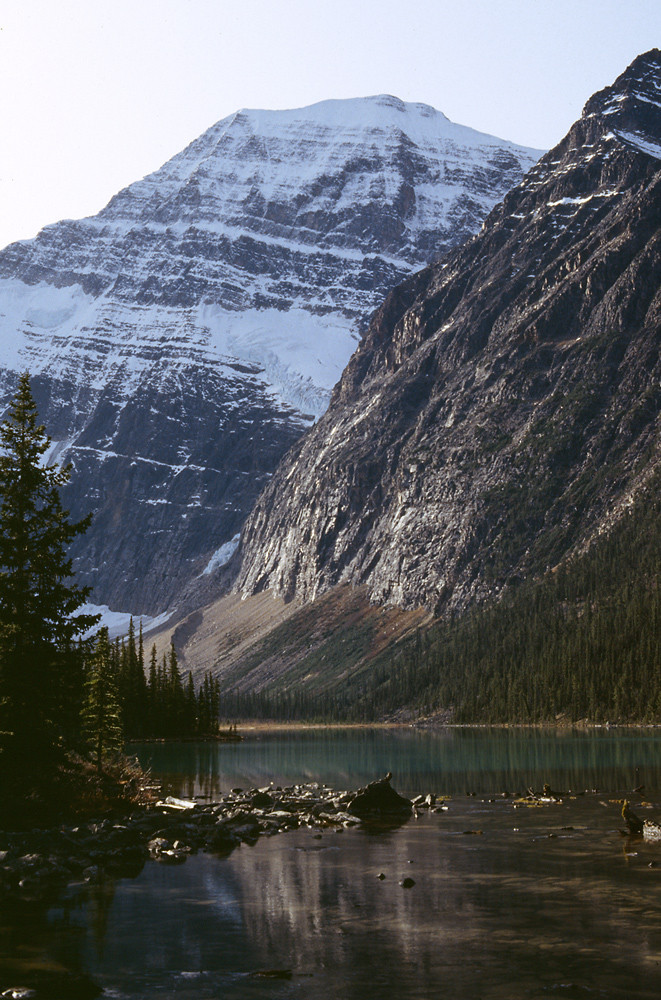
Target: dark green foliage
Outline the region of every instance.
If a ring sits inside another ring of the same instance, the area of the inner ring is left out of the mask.
[[[99,772],[104,760],[109,754],[121,750],[123,745],[123,732],[120,714],[117,669],[109,639],[107,628],[102,628],[98,633],[88,667],[85,683],[85,695],[82,712],[83,734],[87,747],[93,752]]]
[[[147,721],[147,687],[144,669],[144,660],[142,636],[142,629],[140,629],[140,641],[136,650],[134,623],[131,617],[128,636],[122,647],[119,665],[119,689],[121,693],[122,723],[124,731],[135,737],[145,736]]]
[[[220,684],[218,679],[213,679],[211,673],[207,672],[198,693],[197,700],[197,721],[198,731],[202,734],[209,734],[217,731],[220,708]]]
[[[254,717],[368,721],[382,719],[405,707],[421,714],[450,711],[454,722],[530,722],[579,721],[657,722],[661,720],[661,506],[658,494],[661,477],[656,477],[634,507],[586,552],[571,559],[538,580],[530,580],[507,591],[498,603],[473,609],[456,620],[440,622],[397,644],[373,662],[372,668],[316,696],[304,690],[223,693],[225,713],[234,717]]]
[[[149,689],[145,680],[142,629],[137,643],[132,621],[126,641],[110,645],[107,629],[101,629],[95,640],[78,638],[97,624],[98,616],[77,613],[89,590],[75,585],[67,552],[70,542],[87,529],[89,518],[72,524],[60,501],[60,489],[68,482],[70,469],[46,466],[45,457],[51,442],[38,420],[28,375],[24,374],[0,433],[0,798],[14,802],[25,796],[23,819],[31,819],[54,807],[66,809],[66,802],[58,800],[58,780],[72,768],[88,784],[87,766],[69,751],[91,750],[99,775],[107,776],[109,758],[121,749],[125,735],[138,738],[153,733],[176,736],[212,732],[218,717],[217,683],[208,678],[199,695],[204,723],[198,721],[198,700],[191,683],[184,694],[173,648],[167,669],[151,664]],[[210,708],[204,693],[210,685],[216,696]],[[73,801],[73,790],[67,787],[66,795]]]
[[[118,696],[123,730],[126,739],[155,738],[177,739],[212,735],[218,732],[219,700],[219,685],[209,672],[205,675],[197,693],[190,672],[184,684],[179,667],[176,651],[173,644],[159,662],[156,646],[152,646],[149,659],[148,677],[145,679],[142,633],[141,628],[137,647],[134,626],[131,620],[128,635],[122,640],[117,640],[111,650],[111,657],[118,682]]]
[[[75,638],[96,623],[97,617],[75,613],[87,597],[88,590],[74,585],[67,547],[75,537],[86,530],[90,519],[71,524],[58,494],[69,478],[70,469],[45,466],[43,458],[51,443],[38,419],[27,373],[22,375],[6,421],[0,427],[0,726],[6,751],[11,748],[19,755],[29,753],[36,761],[61,741],[74,740],[82,680],[81,664]]]
[[[176,737],[184,735],[185,695],[174,645],[171,641],[167,664],[166,698],[167,715],[170,729],[169,736]]]

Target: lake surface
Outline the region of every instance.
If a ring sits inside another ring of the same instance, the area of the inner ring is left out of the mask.
[[[395,789],[407,795],[430,792],[450,796],[447,813],[421,815],[396,830],[378,833],[354,829],[325,833],[304,829],[241,846],[225,859],[199,854],[177,868],[148,862],[138,877],[72,888],[47,907],[29,906],[0,916],[0,948],[22,948],[32,961],[86,973],[115,1000],[170,997],[191,1000],[268,998],[293,1000],[404,998],[470,1000],[540,1000],[544,998],[657,998],[661,990],[661,847],[621,835],[620,800],[626,792],[640,815],[661,818],[661,732],[610,729],[579,733],[544,730],[346,730],[252,735],[239,744],[151,744],[132,748],[176,794],[214,797],[231,789],[316,781],[351,790],[391,770]],[[548,782],[558,791],[573,791],[559,804],[533,808],[515,806],[513,793]],[[645,782],[645,800],[626,791]],[[399,885],[406,876],[415,880],[412,889]]]
[[[596,729],[587,731],[511,729],[449,728],[440,730],[348,728],[247,734],[243,742],[232,744],[195,743],[134,745],[131,750],[178,794],[216,796],[236,786],[254,787],[319,780],[337,788],[355,789],[391,770],[394,787],[406,796],[428,791],[449,794],[512,792],[547,782],[558,789],[628,789],[643,783],[661,790],[661,730]],[[636,767],[641,777],[636,781]]]

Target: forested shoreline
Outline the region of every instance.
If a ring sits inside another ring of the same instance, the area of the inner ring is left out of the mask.
[[[660,480],[656,475],[626,514],[588,549],[538,578],[509,587],[498,602],[475,608],[454,620],[434,623],[395,645],[341,687],[318,696],[308,692],[221,692],[221,711],[234,717],[362,722],[397,718],[405,708],[414,716],[437,716],[455,723],[524,723],[568,724],[574,722],[650,723],[661,719],[661,595],[658,585],[661,568],[661,502],[658,496]]]
[[[118,743],[146,738],[173,739],[197,736],[206,737],[218,733],[219,683],[208,671],[196,690],[190,670],[185,681],[180,671],[174,644],[159,658],[155,643],[151,648],[147,667],[141,623],[137,635],[132,617],[127,635],[110,642],[106,629],[101,629],[94,642],[91,653],[85,659],[85,695],[81,708],[84,718],[100,719],[101,712],[106,713],[114,728]]]
[[[453,620],[437,621],[394,644],[322,694],[306,688],[241,692],[222,688],[221,679],[208,670],[197,689],[191,671],[182,677],[174,644],[160,656],[154,644],[147,655],[142,629],[131,621],[127,636],[112,641],[94,616],[77,613],[89,592],[75,585],[66,552],[68,540],[86,529],[89,519],[71,525],[58,497],[69,471],[42,465],[41,458],[51,443],[37,417],[26,372],[7,421],[1,425],[2,463],[0,578],[0,758],[4,770],[41,770],[43,763],[71,751],[93,760],[99,772],[127,740],[207,738],[217,736],[219,719],[354,723],[433,717],[457,724],[568,724],[577,722],[654,723],[661,718],[661,501],[658,495],[661,477],[655,476],[610,530],[589,547],[539,577],[508,587],[496,602],[474,608]]]

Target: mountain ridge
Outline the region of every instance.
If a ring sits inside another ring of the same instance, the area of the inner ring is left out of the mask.
[[[374,602],[429,607],[441,615],[497,595],[507,583],[543,570],[595,536],[651,474],[658,463],[660,260],[661,173],[655,148],[661,145],[661,52],[654,50],[639,57],[612,85],[591,98],[564,140],[544,156],[489,214],[477,236],[396,288],[382,305],[334,391],[327,414],[293,448],[258,501],[243,531],[236,587],[246,594],[269,588],[277,595],[311,601],[337,584],[365,585]]]
[[[369,126],[376,104],[359,99],[350,103],[355,123],[337,124],[348,109],[343,101],[311,111],[276,112],[238,113],[216,124],[157,171],[118,193],[97,216],[48,226],[33,240],[12,244],[0,253],[0,409],[8,403],[20,371],[30,369],[39,412],[53,439],[52,459],[73,462],[73,477],[64,499],[75,518],[94,511],[92,529],[74,548],[74,568],[97,604],[156,616],[175,606],[188,586],[211,592],[216,567],[231,549],[248,510],[287,449],[326,408],[330,392],[366,326],[369,313],[400,278],[476,229],[489,208],[536,157],[536,153],[455,125],[419,105],[394,104],[390,97]]]

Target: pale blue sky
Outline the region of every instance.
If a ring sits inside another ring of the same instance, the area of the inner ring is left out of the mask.
[[[33,235],[46,223],[97,212],[117,190],[155,169],[213,123],[241,107],[292,108],[326,99],[390,93],[403,99],[431,104],[455,121],[527,145],[547,148],[559,140],[579,114],[587,97],[613,80],[638,53],[661,44],[661,0],[334,0],[9,0],[3,0],[0,12],[0,245]]]

